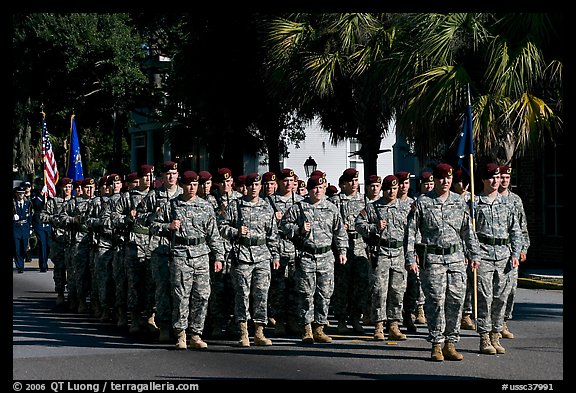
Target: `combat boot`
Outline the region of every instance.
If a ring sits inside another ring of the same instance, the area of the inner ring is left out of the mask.
[[[155,315],[153,312],[152,315],[146,320],[147,327],[150,333],[155,333],[159,331],[159,329],[155,322]]]
[[[340,334],[348,334],[350,333],[350,329],[348,328],[345,320],[339,320],[338,323],[337,328],[337,332]]]
[[[128,321],[127,314],[125,308],[121,307],[120,306],[117,310],[117,317],[118,315],[117,323],[117,327],[120,328],[124,328],[128,326]]]
[[[247,322],[242,320],[239,324],[240,331],[240,335],[239,346],[244,347],[249,347],[250,345],[248,331]]]
[[[272,341],[264,336],[264,324],[255,324],[255,328],[254,345],[259,346],[270,346],[272,345]]]
[[[190,342],[190,349],[204,349],[208,347],[207,343],[203,341],[199,335],[195,334],[194,333],[191,337]]]
[[[56,306],[60,306],[64,304],[65,301],[64,294],[63,292],[59,292],[57,296],[56,302]]]
[[[384,325],[383,321],[379,321],[375,324],[374,337],[373,335],[374,340],[383,341],[385,340],[384,333]]]
[[[314,339],[311,326],[310,324],[306,324],[304,327],[304,333],[302,338],[302,342],[306,344],[312,344],[314,343]]]
[[[277,323],[276,319],[273,317],[269,317],[268,319],[268,323],[267,326],[270,327],[275,327]]]
[[[508,328],[506,320],[503,325],[503,329],[500,333],[502,338],[511,339],[515,338],[514,337],[514,335]]]
[[[460,328],[463,330],[476,330],[476,327],[470,315],[471,314],[464,314],[461,320],[461,324]]]
[[[446,360],[459,361],[463,360],[463,358],[464,358],[462,354],[456,351],[455,344],[452,342],[446,341],[442,350],[442,354]]]
[[[439,361],[444,361],[444,357],[440,343],[436,343],[432,345],[431,358],[431,360],[441,362]]]
[[[170,334],[170,329],[167,323],[159,323],[159,337],[158,339],[160,343],[167,343],[171,341]]]
[[[353,332],[357,334],[364,335],[365,333],[364,329],[359,320],[359,318],[354,317],[352,320],[352,324],[351,322]]]
[[[403,326],[406,328],[407,332],[413,333],[417,332],[417,328],[414,323],[412,319],[411,313],[404,311],[403,312]]]
[[[140,331],[140,327],[141,323],[140,318],[137,312],[131,312],[131,322],[129,330],[130,335],[131,334],[138,334]]]
[[[484,354],[495,355],[497,352],[493,345],[492,344],[488,333],[481,333],[480,338],[480,352]]]
[[[78,305],[78,307],[77,312],[81,314],[86,314],[88,311],[88,307],[85,300],[81,300]]]
[[[401,332],[398,325],[398,321],[388,321],[389,325],[389,330],[388,339],[391,340],[395,340],[402,341],[407,339],[407,336]]]
[[[176,347],[177,349],[181,350],[185,350],[187,349],[186,340],[187,340],[186,333],[185,329],[176,329],[177,340]]]
[[[423,305],[418,305],[417,307],[417,311],[416,318],[414,322],[417,324],[426,324],[427,322],[424,311],[424,309]]]
[[[286,324],[283,320],[279,319],[276,320],[276,325],[274,329],[274,333],[275,337],[281,337],[286,336],[287,332],[286,328]]]
[[[313,329],[313,336],[314,342],[323,343],[330,343],[332,342],[332,338],[323,332],[323,327],[325,326],[318,324],[314,324]]]
[[[100,318],[101,323],[102,322],[109,322],[112,320],[112,316],[110,311],[108,307],[103,307],[102,310]]]
[[[499,354],[504,354],[505,352],[505,348],[500,344],[499,337],[500,339],[498,332],[490,332],[490,341],[492,345],[495,349],[498,355]]]
[[[293,334],[298,335],[303,334],[303,330],[301,326],[299,326],[295,319],[291,318],[289,318],[287,324],[287,331],[289,334]]]

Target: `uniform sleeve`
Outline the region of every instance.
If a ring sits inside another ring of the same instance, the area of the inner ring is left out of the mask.
[[[348,248],[348,236],[344,227],[343,219],[337,210],[334,213],[334,223],[333,230],[335,243],[339,253],[339,255],[346,255]]]
[[[206,224],[206,237],[207,243],[210,249],[214,255],[216,260],[220,261],[224,261],[225,257],[225,253],[223,240],[220,234],[217,226],[215,214],[212,206],[208,204],[206,210],[208,217]]]
[[[355,228],[357,232],[361,234],[365,238],[369,238],[377,234],[377,224],[371,222],[372,212],[377,208],[372,204],[368,204],[365,209],[362,209],[357,216],[355,220]]]
[[[415,201],[415,206],[412,210],[408,215],[407,226],[406,244],[405,261],[405,265],[408,266],[416,263],[416,258],[415,245],[417,240],[417,236],[419,232],[420,220],[421,214],[421,205]]]
[[[296,204],[290,207],[285,211],[283,216],[279,224],[279,228],[282,232],[289,240],[293,240],[298,234],[300,228],[298,224],[299,206]]]
[[[239,200],[235,199],[232,203],[229,204],[224,212],[221,217],[220,224],[220,232],[221,236],[231,241],[237,238],[240,230],[236,227],[240,225],[237,223],[238,219],[237,214]]]
[[[279,240],[277,220],[276,219],[274,210],[270,206],[270,218],[267,230],[266,237],[266,243],[274,261],[279,259]]]

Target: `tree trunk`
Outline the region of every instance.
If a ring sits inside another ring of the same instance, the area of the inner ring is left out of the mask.
[[[381,136],[381,132],[366,132],[363,137],[359,135],[359,139],[362,145],[360,155],[364,163],[364,183],[368,185],[368,176],[378,174],[377,172],[378,168],[377,169],[378,151],[380,150]]]

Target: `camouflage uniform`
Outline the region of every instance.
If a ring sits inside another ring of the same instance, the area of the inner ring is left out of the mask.
[[[171,200],[170,206],[165,205],[158,213],[163,223],[161,233],[173,237],[173,259],[170,265],[170,274],[173,302],[172,327],[177,330],[184,330],[188,328],[190,320],[190,329],[193,335],[202,335],[208,307],[210,292],[209,258],[208,254],[212,252],[216,260],[223,261],[224,251],[222,240],[217,228],[215,215],[211,205],[203,199],[197,196],[187,201],[181,195]],[[174,232],[169,230],[167,224],[174,220],[181,220],[180,230]]]
[[[279,259],[278,244],[278,230],[273,210],[269,204],[260,198],[252,203],[240,198],[228,205],[221,224],[220,231],[222,236],[232,242],[233,262],[231,276],[234,290],[235,304],[234,314],[236,322],[243,322],[252,319],[255,324],[265,325],[267,321],[268,294],[271,276],[271,261]],[[240,226],[247,226],[249,230],[249,236],[239,236],[239,230]],[[252,295],[252,316],[250,315],[249,304],[251,293]]]
[[[370,307],[369,302],[371,267],[366,252],[366,245],[362,236],[355,230],[355,220],[360,211],[367,206],[367,199],[357,191],[354,195],[348,195],[341,193],[335,195],[328,200],[334,203],[341,215],[343,224],[348,226],[347,233],[348,239],[347,260],[346,264],[336,263],[334,272],[335,278],[335,285],[332,302],[335,316],[340,324],[348,320],[354,327],[359,322],[363,314],[369,313]]]
[[[346,255],[349,242],[338,207],[324,198],[313,205],[308,196],[301,201],[290,207],[285,213],[280,224],[280,228],[287,238],[298,244],[299,256],[296,261],[295,281],[299,297],[299,316],[300,324],[304,326],[313,323],[323,326],[328,324],[328,311],[331,297],[334,291],[334,254],[332,250],[333,241],[339,255]],[[304,240],[300,234],[300,228],[304,222],[310,222],[311,228]]]
[[[119,203],[126,193],[121,191],[110,196],[110,224],[112,228],[113,238],[113,248],[112,269],[113,279],[115,286],[115,307],[118,318],[118,326],[123,328],[127,323],[126,315],[127,301],[127,278],[124,260],[125,250],[125,240],[127,236],[126,229],[123,225],[117,225],[116,219],[117,215],[117,209],[116,205]]]
[[[523,244],[523,240],[515,209],[511,205],[504,203],[503,198],[499,195],[492,201],[482,193],[475,197],[475,220],[476,234],[480,243],[482,260],[478,269],[478,308],[477,329],[478,333],[500,332],[503,328],[505,307],[512,285],[513,271],[518,268],[512,266],[511,257],[518,258]]]
[[[361,211],[355,221],[355,228],[363,237],[371,239],[377,246],[377,261],[372,270],[371,320],[375,322],[387,320],[392,321],[402,321],[402,305],[403,297],[406,287],[406,271],[404,267],[404,241],[407,227],[408,211],[402,207],[402,203],[397,199],[387,204],[383,197],[376,201],[368,204],[365,210]],[[378,232],[378,224],[379,220],[386,220],[386,228],[382,231]]]
[[[445,201],[441,200],[435,190],[419,197],[415,203],[415,208],[408,221],[408,240],[406,254],[406,265],[415,264],[417,249],[420,262],[420,277],[425,299],[424,305],[429,333],[427,340],[435,345],[445,342],[457,343],[460,338],[460,321],[466,289],[466,267],[462,241],[466,243],[466,248],[471,260],[479,260],[479,245],[471,224],[471,219],[465,203],[459,195],[450,191]],[[416,245],[418,231],[421,237],[421,244]]]

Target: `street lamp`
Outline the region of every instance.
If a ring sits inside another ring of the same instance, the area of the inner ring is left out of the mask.
[[[306,161],[305,160],[304,166],[306,177],[309,177],[311,173],[315,171],[317,168],[317,164],[314,159],[310,156],[309,157]]]

